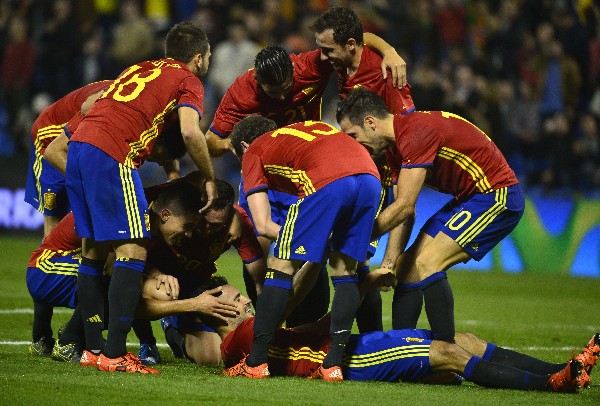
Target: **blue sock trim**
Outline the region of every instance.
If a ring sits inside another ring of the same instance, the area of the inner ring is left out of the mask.
[[[359,279],[357,275],[352,275],[350,276],[331,277],[332,285],[333,283],[334,289],[337,285],[341,284],[352,283],[358,283]]]
[[[481,358],[477,356],[472,356],[465,367],[463,376],[468,380],[471,380],[474,369],[477,363],[481,362]]]
[[[290,280],[274,279],[268,278],[270,279],[266,279],[264,283],[264,287],[270,286],[288,290],[289,291],[290,291],[292,286],[292,281]]]
[[[420,284],[422,289],[427,287],[435,282],[440,279],[447,277],[447,275],[445,271],[441,271],[443,272],[438,272],[431,275],[420,282]]]
[[[82,261],[79,266],[78,271],[79,274],[95,277],[100,277],[103,275],[104,261],[96,261],[90,260],[86,258],[82,258]],[[87,261],[83,260],[87,259]]]
[[[145,265],[145,261],[142,261],[137,259],[125,258],[121,257],[116,260],[114,264],[114,268],[124,268],[133,270],[142,273],[144,272]]]
[[[497,347],[495,344],[491,343],[488,342],[487,345],[486,349],[482,357],[482,359],[488,361],[490,360],[493,353]]]

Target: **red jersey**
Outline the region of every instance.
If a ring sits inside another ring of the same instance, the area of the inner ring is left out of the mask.
[[[107,80],[89,84],[69,93],[42,111],[33,124],[31,136],[35,147],[38,152],[43,155],[46,148],[54,139],[60,135],[66,123],[78,114],[81,115],[81,106],[89,96],[102,90],[107,88],[112,84],[113,80]]]
[[[294,64],[294,70],[293,74],[294,82],[292,90],[283,101],[273,99],[264,93],[254,78],[255,70],[251,69],[237,78],[227,91],[218,108],[210,128],[214,133],[224,138],[228,137],[236,123],[249,115],[258,114],[269,118],[275,121],[278,127],[306,120],[321,120],[321,111],[322,97],[333,69],[329,63],[320,60],[320,51],[316,50],[296,55],[291,53],[290,57]]]
[[[465,119],[452,113],[436,111],[420,111],[405,115],[394,115],[394,127],[397,151],[396,161],[402,168],[419,167],[430,167],[424,184],[442,192],[452,194],[459,200],[477,193],[489,193],[497,189],[519,183],[516,176],[497,147],[485,133]]]
[[[302,198],[313,193],[337,179],[358,174],[370,174],[379,179],[377,169],[367,150],[350,137],[336,128],[324,122],[307,121],[286,126],[260,136],[253,142],[245,153],[242,160],[242,172],[244,179],[244,191],[246,195],[258,190],[268,188],[288,193]]]
[[[143,62],[126,69],[103,94],[90,110],[73,134],[71,140],[90,144],[102,150],[119,162],[130,168],[138,168],[144,161],[160,134],[166,117],[177,108],[183,106],[195,108],[201,117],[204,92],[202,83],[188,68],[184,63],[166,58],[161,60]]]
[[[28,267],[40,267],[43,262],[51,258],[60,257],[76,253],[81,251],[82,241],[75,231],[74,213],[70,212],[61,220],[48,236],[45,237],[42,243],[31,255],[28,265]]]
[[[381,73],[381,67],[382,57],[377,53],[364,45],[358,70],[351,76],[344,72],[338,72],[338,89],[340,98],[343,100],[348,97],[349,93],[356,88],[362,87],[379,95],[383,98],[387,106],[393,114],[405,114],[409,112],[414,111],[415,107],[410,91],[411,87],[408,83],[401,88],[393,87],[391,75],[385,80]]]
[[[288,329],[279,328],[275,334],[274,340],[269,350],[268,358],[269,372],[275,376],[308,376],[320,366],[329,349],[330,341],[328,334],[301,333]],[[245,321],[233,331],[227,335],[221,344],[221,350],[222,358],[226,368],[236,365],[245,355],[250,353],[253,339],[254,316]]]

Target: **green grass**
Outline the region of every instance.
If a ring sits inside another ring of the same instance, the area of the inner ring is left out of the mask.
[[[97,404],[110,402],[120,404],[164,403],[241,404],[413,404],[474,405],[489,404],[514,405],[583,403],[600,405],[600,388],[595,386],[579,395],[574,395],[487,389],[468,383],[458,387],[429,386],[420,384],[345,382],[339,385],[296,378],[273,378],[263,381],[222,377],[218,368],[199,367],[185,361],[174,359],[167,348],[161,348],[164,362],[160,365],[161,375],[149,376],[101,373],[96,370],[28,356],[26,344],[15,345],[8,343],[30,341],[32,314],[0,313],[0,404]],[[582,279],[553,275],[510,275],[498,272],[483,273],[479,272],[451,271],[449,277],[454,291],[457,330],[472,332],[487,340],[547,360],[557,362],[565,361],[572,351],[578,351],[600,327],[600,280]],[[32,304],[25,285],[25,270],[30,253],[37,245],[37,238],[0,238],[0,269],[1,281],[0,310],[31,308]],[[233,284],[243,287],[239,259],[228,252],[219,262],[220,273],[228,277]],[[384,294],[384,324],[389,328],[391,293]],[[55,331],[68,317],[68,313],[55,313],[53,324]],[[164,343],[158,323],[153,323],[159,342]],[[600,381],[600,366],[592,375],[594,380]],[[426,320],[422,317],[419,326],[427,327]]]

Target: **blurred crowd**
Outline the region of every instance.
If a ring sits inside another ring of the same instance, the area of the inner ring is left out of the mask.
[[[0,155],[27,155],[31,125],[42,109],[69,92],[90,82],[116,77],[125,67],[137,62],[162,56],[164,36],[173,23],[191,19],[200,23],[211,40],[212,56],[206,86],[205,115],[201,123],[206,130],[224,92],[237,76],[252,67],[255,54],[268,43],[283,43],[292,52],[303,52],[315,48],[313,33],[307,28],[317,15],[330,6],[345,5],[359,13],[365,30],[379,35],[393,45],[407,62],[409,80],[417,110],[444,110],[461,115],[481,128],[503,151],[528,193],[572,195],[600,198],[600,0],[305,0],[0,0]],[[337,96],[334,84],[324,99],[324,119],[333,123]],[[229,160],[223,170],[236,163]]]

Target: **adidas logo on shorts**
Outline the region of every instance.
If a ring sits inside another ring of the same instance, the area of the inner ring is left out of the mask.
[[[294,252],[297,254],[303,255],[306,254],[306,251],[304,247],[303,246],[299,246]]]

